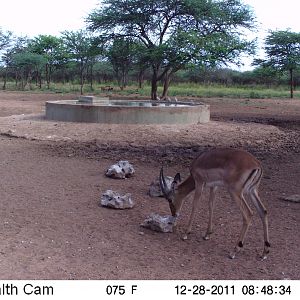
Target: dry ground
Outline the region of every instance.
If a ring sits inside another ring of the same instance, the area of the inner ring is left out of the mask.
[[[44,101],[73,97],[59,95],[0,92],[0,155],[1,189],[0,232],[1,236],[0,255],[0,279],[300,279],[300,204],[283,201],[279,198],[285,195],[300,194],[300,102],[288,100],[261,100],[209,99],[204,101],[211,105],[212,123],[192,126],[114,125],[66,123],[43,120]],[[168,176],[180,170],[185,178],[191,159],[204,149],[217,146],[241,147],[250,151],[262,161],[265,171],[261,186],[261,196],[269,210],[270,224],[271,251],[267,260],[261,262],[258,257],[263,248],[263,235],[261,223],[256,213],[246,239],[245,247],[234,261],[227,258],[237,238],[241,225],[241,216],[238,209],[223,190],[219,191],[214,218],[215,232],[210,241],[201,239],[207,225],[207,201],[205,197],[201,203],[190,239],[182,242],[181,237],[187,222],[191,198],[187,199],[176,232],[171,234],[156,233],[142,228],[138,225],[152,212],[169,214],[167,202],[159,198],[150,198],[147,194],[149,185],[158,174],[161,164],[165,165]],[[118,211],[99,207],[100,196],[106,189],[113,189],[123,193],[130,192],[136,204],[133,210]],[[136,168],[136,176],[126,180],[112,180],[104,176],[105,168],[120,159],[128,159]]]

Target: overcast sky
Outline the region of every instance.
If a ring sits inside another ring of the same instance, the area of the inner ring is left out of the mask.
[[[85,27],[85,23],[84,21],[88,14],[95,8],[100,1],[98,0],[0,0],[0,27],[4,30],[10,30],[16,35],[33,37],[40,34],[53,35],[60,35],[61,32],[67,30],[72,30],[76,31]]]
[[[65,30],[78,30],[85,27],[84,21],[87,16],[100,2],[99,0],[0,0],[0,28],[11,31],[16,35],[34,37],[40,34],[58,35]],[[259,37],[262,45],[262,41],[268,32],[268,30],[278,30],[290,28],[293,31],[300,32],[300,20],[299,16],[300,12],[300,0],[243,0],[243,2],[252,6],[255,14],[259,23],[259,32],[254,35]]]

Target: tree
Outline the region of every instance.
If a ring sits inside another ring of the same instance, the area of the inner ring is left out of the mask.
[[[0,27],[0,51],[4,49],[11,43],[12,33],[8,31],[9,32],[4,32]]]
[[[15,72],[16,86],[18,82],[18,69],[16,65],[14,63],[14,57],[15,55],[26,51],[29,41],[27,37],[15,37],[17,38],[12,38],[11,43],[8,45],[3,53],[2,57],[2,61],[4,64],[5,70],[4,83],[2,89],[4,90],[6,89],[7,75],[9,69],[11,69]]]
[[[62,41],[61,39],[54,36],[48,35],[40,35],[30,42],[29,47],[31,52],[42,55],[44,56],[46,61],[45,68],[45,75],[48,89],[50,88],[51,78],[51,77],[53,70],[53,66],[55,66],[58,62]],[[40,85],[41,87],[41,83],[40,81]]]
[[[283,71],[288,71],[290,78],[290,97],[293,98],[294,90],[294,71],[299,67],[300,63],[300,33],[291,32],[289,29],[284,31],[270,31],[269,35],[265,38],[265,45],[264,49],[266,53],[267,59],[258,59],[254,61],[254,64],[259,65],[266,68],[272,68],[276,70]]]
[[[15,68],[19,77],[20,77],[21,81],[21,88],[23,91],[28,83],[29,83],[31,90],[31,81],[33,73],[34,72],[39,73],[41,69],[45,66],[46,62],[45,56],[38,54],[25,51],[23,52],[17,53],[13,55],[12,60],[12,64]]]
[[[119,38],[114,40],[112,44],[109,48],[107,54],[109,60],[112,65],[116,75],[119,85],[122,90],[125,88],[128,82],[128,73],[133,64],[135,56],[135,43],[128,39],[123,38]]]
[[[80,76],[81,94],[83,94],[83,87],[85,79],[85,74],[86,74],[89,63],[91,63],[92,59],[100,53],[100,49],[94,42],[94,38],[90,36],[85,30],[80,30],[76,32],[72,31],[66,31],[62,33],[62,38],[66,47],[66,48],[69,53],[71,58],[75,59],[79,64]]]
[[[3,53],[3,54],[0,60],[4,65],[4,83],[2,89],[4,90],[6,89],[7,73],[7,68],[6,53],[9,52],[10,46],[11,48],[12,38],[12,33],[10,32],[5,32],[0,29],[0,52]]]
[[[185,67],[192,61],[202,64],[206,63],[210,64],[231,59],[243,51],[248,52],[253,48],[253,44],[244,40],[240,29],[252,29],[254,25],[254,19],[251,9],[238,0],[122,0],[104,0],[101,8],[93,11],[87,18],[90,30],[99,32],[102,39],[113,40],[117,38],[124,37],[139,41],[144,45],[143,57],[152,67],[152,78],[151,99],[157,99],[158,81],[165,79],[165,97],[171,76],[179,70]]]

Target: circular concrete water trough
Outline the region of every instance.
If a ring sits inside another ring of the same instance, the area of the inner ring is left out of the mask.
[[[95,123],[118,124],[188,124],[205,123],[209,121],[210,117],[210,111],[209,106],[202,103],[184,102],[178,102],[136,101],[99,99],[91,97],[83,97],[79,100],[72,100],[50,101],[46,101],[46,119],[50,120]]]

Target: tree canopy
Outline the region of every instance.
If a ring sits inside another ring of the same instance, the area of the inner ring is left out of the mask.
[[[166,96],[169,82],[172,74],[185,67],[190,63],[215,65],[223,63],[236,61],[238,54],[242,52],[250,53],[254,48],[254,44],[246,40],[242,34],[242,29],[253,29],[255,22],[252,10],[246,5],[242,4],[240,0],[120,0],[104,0],[100,8],[93,11],[87,19],[89,29],[98,33],[101,41],[111,41],[119,37],[132,39],[140,42],[143,46],[142,52],[145,60],[152,66],[152,84],[151,99],[157,99],[157,83],[161,80],[165,81],[164,97]]]
[[[290,30],[286,30],[282,31],[270,31],[268,35],[265,40],[265,45],[264,49],[266,53],[267,58],[255,60],[255,64],[260,65],[266,68],[272,68],[278,71],[288,71],[290,75],[290,92],[291,98],[293,98],[293,89],[294,85],[293,81],[294,71],[296,69],[300,66],[300,33],[291,32]]]
[[[0,27],[0,51],[7,46],[8,46],[11,41],[12,33],[10,32],[4,32]]]

